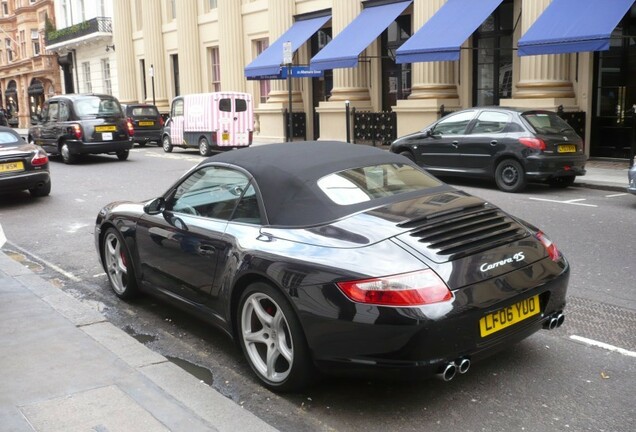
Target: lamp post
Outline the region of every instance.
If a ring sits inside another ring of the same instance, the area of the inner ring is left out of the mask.
[[[155,100],[155,92],[154,73],[154,67],[152,63],[149,69],[149,74],[151,78],[151,82],[152,94],[153,105],[156,105]]]

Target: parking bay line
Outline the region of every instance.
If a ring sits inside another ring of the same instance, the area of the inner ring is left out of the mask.
[[[589,345],[594,346],[618,353],[627,356],[632,357],[636,357],[636,352],[631,351],[602,342],[575,335],[571,335],[570,339]]]
[[[606,198],[619,197],[627,195],[627,193],[619,193],[617,194],[605,195]]]
[[[592,207],[599,207],[596,205],[580,203],[577,201],[583,201],[586,199],[576,199],[564,201],[555,200],[540,198],[535,198],[531,197],[528,199],[538,201],[566,204],[583,206]]]
[[[71,273],[64,270],[58,266],[20,247],[13,243],[8,241],[7,243],[11,248],[15,248],[26,255],[31,257],[48,267],[59,273],[63,275],[69,279],[75,282],[81,282],[81,279]]]

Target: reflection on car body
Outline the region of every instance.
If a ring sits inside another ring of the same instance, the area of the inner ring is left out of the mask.
[[[543,232],[486,202],[443,183],[402,156],[371,147],[335,142],[297,142],[244,149],[209,157],[189,171],[161,196],[144,203],[117,202],[107,205],[98,214],[95,233],[96,248],[115,294],[126,299],[142,292],[155,294],[218,326],[238,341],[255,374],[265,386],[278,391],[298,390],[313,380],[315,369],[331,373],[438,376],[446,380],[467,372],[472,361],[479,361],[544,328],[555,328],[562,324],[570,264]]]

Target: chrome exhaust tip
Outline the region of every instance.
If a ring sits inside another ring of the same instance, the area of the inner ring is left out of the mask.
[[[556,327],[561,327],[559,326],[563,325],[565,319],[565,315],[563,313],[559,313],[556,317],[557,322]]]
[[[455,364],[451,362],[452,363],[448,363],[440,373],[436,374],[436,377],[444,381],[448,381],[452,380],[455,376],[457,372],[457,368]]]
[[[456,363],[457,365],[457,370],[460,374],[464,374],[467,373],[471,365],[471,363],[470,359],[466,358],[461,358],[463,359],[458,359]]]

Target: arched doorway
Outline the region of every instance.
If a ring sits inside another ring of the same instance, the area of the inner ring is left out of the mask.
[[[32,79],[30,84],[28,88],[29,106],[29,115],[31,120],[37,120],[38,116],[41,112],[41,109],[44,102],[44,85],[40,80],[36,79]]]
[[[19,123],[18,112],[19,114],[19,108],[17,90],[17,84],[15,80],[11,80],[8,84],[5,93],[5,104],[7,115],[9,125],[13,127],[17,127]]]

